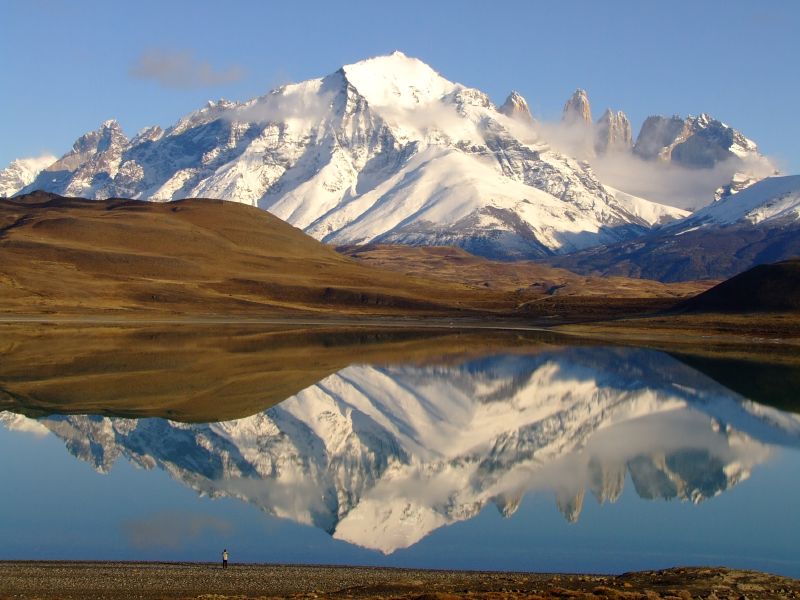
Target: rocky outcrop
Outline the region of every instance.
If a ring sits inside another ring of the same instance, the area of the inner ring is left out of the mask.
[[[648,117],[645,121],[634,145],[634,153],[647,160],[659,160],[672,162],[689,168],[709,168],[725,160],[733,158],[744,158],[758,153],[756,144],[743,136],[740,132],[706,114],[695,117],[691,116],[684,119],[678,116],[667,117],[657,116]]]
[[[591,108],[587,92],[582,89],[577,89],[563,107],[562,120],[568,123],[583,123],[590,126],[592,122]]]
[[[99,128],[78,138],[70,151],[42,171],[25,190],[49,190],[63,195],[80,196],[90,194],[96,197],[110,196],[114,190],[113,180],[119,169],[123,153],[129,142],[118,122],[114,120],[107,120]]]
[[[503,114],[510,117],[526,123],[531,123],[533,119],[528,106],[527,102],[523,96],[516,91],[512,91],[502,106],[499,107],[498,111]]]
[[[607,109],[595,124],[595,153],[602,154],[609,152],[625,152],[630,151],[632,144],[632,136],[630,123],[625,113],[621,111],[615,112]]]

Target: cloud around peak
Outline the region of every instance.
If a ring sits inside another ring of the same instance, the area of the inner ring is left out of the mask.
[[[136,79],[153,81],[164,88],[184,90],[213,87],[231,83],[241,80],[245,76],[245,71],[241,66],[233,65],[219,69],[208,62],[196,58],[190,51],[182,50],[174,51],[155,48],[143,52],[129,68],[129,74]]]

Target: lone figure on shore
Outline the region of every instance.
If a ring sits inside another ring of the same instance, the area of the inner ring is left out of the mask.
[[[223,568],[227,568],[228,562],[228,553],[227,549],[224,549],[222,553],[222,566]]]

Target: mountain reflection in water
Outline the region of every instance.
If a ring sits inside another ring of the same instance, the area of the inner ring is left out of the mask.
[[[413,545],[436,528],[475,516],[490,502],[505,516],[513,515],[526,491],[550,491],[567,521],[578,521],[586,491],[602,502],[615,502],[623,491],[627,473],[640,498],[687,500],[696,503],[721,493],[745,479],[781,445],[800,446],[799,416],[750,402],[667,354],[651,350],[589,347],[550,347],[529,355],[522,353],[498,354],[451,364],[383,366],[355,365],[344,368],[273,407],[245,418],[215,423],[184,423],[156,418],[133,419],[95,416],[48,416],[34,420],[7,411],[0,416],[9,429],[48,430],[65,441],[68,451],[105,473],[121,455],[147,469],[158,467],[202,495],[234,497],[254,504],[270,514],[324,529],[338,539],[386,553]]]

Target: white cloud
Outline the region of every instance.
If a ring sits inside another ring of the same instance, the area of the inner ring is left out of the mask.
[[[226,112],[223,117],[233,121],[262,123],[273,122],[283,122],[289,119],[300,119],[312,122],[320,121],[329,113],[334,97],[334,93],[316,93],[305,89],[301,86],[292,85],[278,90],[245,105]]]
[[[218,86],[234,82],[244,78],[244,68],[234,65],[219,70],[209,63],[196,59],[189,51],[169,51],[161,49],[152,49],[143,53],[130,67],[129,72],[132,77],[145,80],[151,80],[166,88],[179,89],[189,89]]]
[[[762,177],[773,175],[776,169],[774,161],[762,156],[753,156],[742,159],[734,157],[721,162],[710,168],[691,168],[668,162],[644,160],[631,152],[610,152],[596,157],[594,150],[594,127],[583,122],[569,123],[559,122],[536,122],[533,126],[539,138],[545,141],[556,150],[578,159],[588,161],[601,182],[632,195],[663,204],[689,210],[695,210],[712,202],[717,189],[730,183],[735,173],[746,173],[753,176]]]
[[[774,174],[774,166],[765,158],[752,157],[747,159],[731,158],[719,163],[712,168],[694,169],[670,163],[644,160],[631,153],[610,153],[590,160],[595,173],[602,182],[628,193],[656,202],[689,210],[695,210],[712,202],[719,187],[729,184],[736,173],[743,172],[761,177],[765,177]]]

